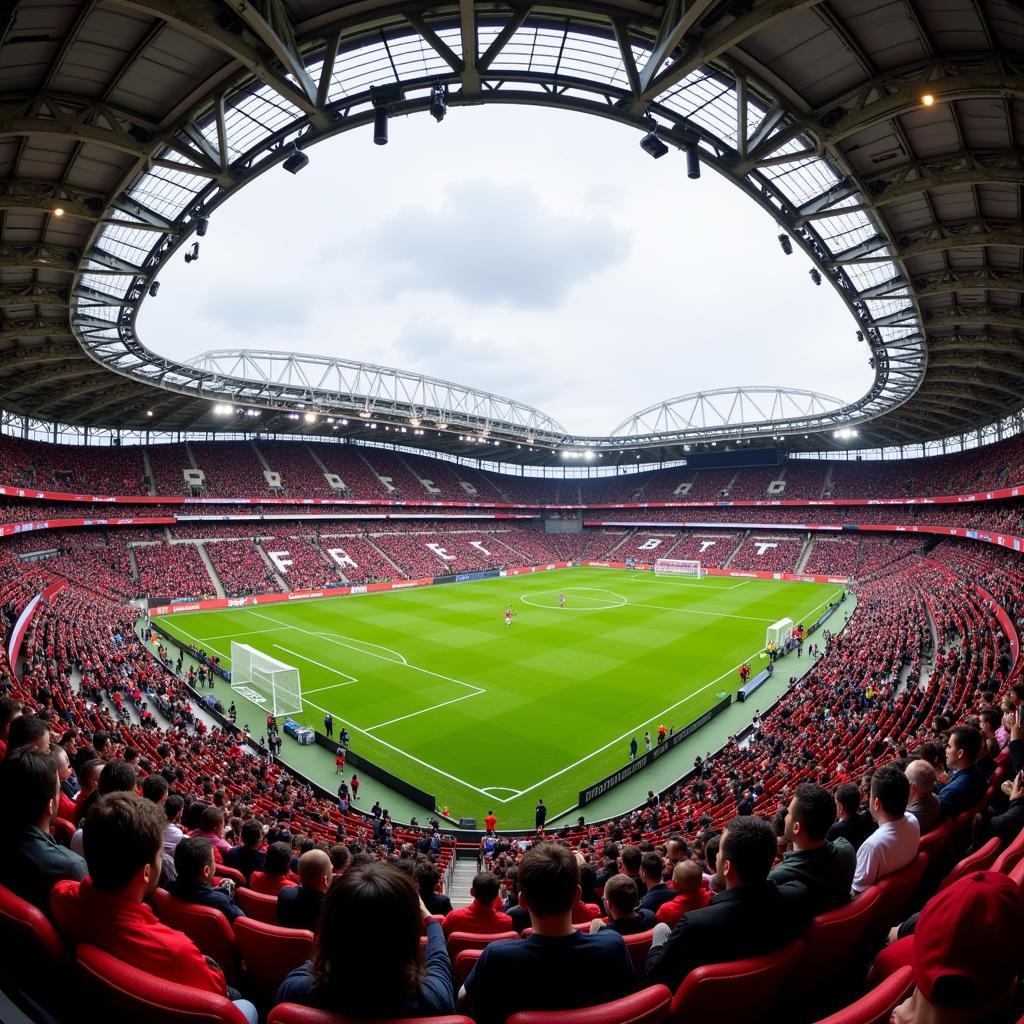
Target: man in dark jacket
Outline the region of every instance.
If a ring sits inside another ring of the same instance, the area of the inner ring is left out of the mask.
[[[663,904],[672,900],[678,894],[662,880],[664,871],[664,862],[660,854],[649,850],[641,857],[640,876],[647,890],[639,902],[639,907],[655,914]]]
[[[332,879],[332,866],[329,856],[322,850],[314,849],[303,853],[298,862],[300,885],[284,887],[278,894],[278,923],[284,927],[306,929],[315,932],[323,904]]]
[[[176,846],[174,854],[176,878],[170,889],[171,895],[184,902],[205,906],[221,911],[230,923],[245,913],[234,903],[230,882],[221,886],[211,884],[214,876],[215,862],[212,844],[204,837],[192,836],[184,839]]]
[[[972,726],[958,726],[950,731],[945,753],[947,767],[950,773],[949,779],[939,793],[939,800],[945,817],[953,817],[977,805],[985,793],[986,782],[976,763],[982,744],[981,733]]]
[[[662,983],[675,990],[692,969],[699,966],[762,955],[778,950],[800,935],[809,917],[807,889],[799,882],[787,882],[780,886],[767,878],[776,853],[776,838],[772,827],[766,820],[750,817],[735,817],[722,834],[717,859],[717,871],[725,878],[726,890],[713,897],[708,907],[685,914],[671,931],[662,923],[655,928],[654,940],[646,962],[646,983]]]
[[[257,819],[250,819],[243,823],[241,830],[241,845],[234,847],[223,855],[224,864],[241,872],[248,882],[253,871],[262,871],[265,859],[265,851],[260,849],[263,839],[263,827]]]

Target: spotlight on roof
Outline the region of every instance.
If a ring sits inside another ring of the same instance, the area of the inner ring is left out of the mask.
[[[190,263],[199,259],[199,242],[194,242],[186,253],[184,259],[186,263]]]
[[[784,233],[778,235],[778,240],[782,250],[785,255],[791,255],[793,251],[792,241],[788,235]]]
[[[213,408],[213,413],[216,415],[232,415],[234,411],[234,407],[228,403],[216,403]]]
[[[65,212],[64,208],[60,206],[57,206],[53,208],[52,212],[55,217],[59,218],[64,216]]]
[[[874,369],[875,367],[875,361],[874,357],[869,357],[869,358],[868,362],[869,368]]]
[[[409,423],[414,427],[419,427],[421,422],[422,421],[418,418],[414,416],[409,418]]]
[[[389,117],[388,110],[384,107],[377,107],[374,112],[374,125],[373,142],[377,145],[382,146],[388,144],[388,127]]]
[[[448,422],[441,420],[437,420],[435,426],[440,430],[445,430],[448,426]]]
[[[308,165],[309,159],[307,155],[298,147],[297,143],[293,142],[285,149],[289,154],[283,162],[282,165],[285,170],[292,174],[296,174]]]
[[[669,148],[658,136],[656,128],[643,137],[640,143],[641,148],[654,159],[659,159],[668,153]]]
[[[934,105],[935,101],[935,96],[930,93],[926,93],[921,96],[921,102],[923,106],[928,107]]]
[[[147,417],[152,417],[153,415],[153,410],[151,409],[146,412]]]
[[[304,420],[307,424],[311,424],[317,422],[317,414],[311,411],[309,411],[304,414]]]
[[[694,180],[699,179],[701,175],[701,168],[698,150],[696,146],[688,146],[685,151],[686,155],[687,175],[689,179]]]
[[[371,414],[367,407],[359,411],[359,417],[363,419],[369,419]]]
[[[856,336],[858,343],[863,343],[865,339],[863,331],[857,329]]]
[[[435,82],[431,87],[429,112],[439,124],[444,118],[447,111],[447,93],[445,87],[439,82]]]
[[[156,297],[158,293],[160,286],[160,281],[153,281],[150,286],[148,295],[151,297]]]
[[[821,274],[816,268],[812,268],[809,272],[809,275],[811,279],[816,286],[820,286],[822,282]]]
[[[196,222],[196,232],[199,237],[202,237],[206,235],[209,225],[209,219],[206,217],[199,217]]]

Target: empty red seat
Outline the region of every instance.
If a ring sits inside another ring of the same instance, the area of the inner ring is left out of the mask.
[[[942,881],[937,890],[944,889],[973,871],[984,871],[989,870],[999,854],[1001,843],[1000,838],[994,837],[976,851],[963,858],[949,873]]]
[[[269,924],[277,924],[277,897],[260,893],[246,887],[237,887],[234,894],[237,905],[243,910],[246,915]]]
[[[451,933],[447,939],[447,946],[450,958],[454,960],[461,951],[471,949],[482,949],[491,942],[500,940],[520,938],[516,932],[511,930],[503,932],[486,934],[457,931]]]
[[[453,969],[457,987],[461,988],[479,959],[482,952],[482,949],[468,949],[460,952],[453,959]]]
[[[653,929],[647,931],[624,936],[624,941],[632,962],[635,976],[639,980],[644,979],[646,958],[651,947],[653,936]]]
[[[875,916],[868,926],[866,933],[866,941],[873,945],[879,945],[890,927],[902,920],[906,908],[917,889],[928,863],[928,855],[919,853],[915,859],[899,870],[880,879],[876,886],[879,891],[879,899],[876,905]]]
[[[232,929],[223,913],[213,908],[181,901],[166,891],[158,888],[153,895],[153,904],[158,917],[165,924],[186,934],[195,944],[203,954],[216,962],[229,982],[233,984],[237,982],[239,964],[238,953]]]
[[[1012,869],[1024,856],[1024,830],[998,855],[991,869],[1004,873],[1009,873]]]
[[[218,862],[215,866],[215,876],[221,878],[228,878],[234,882],[239,886],[246,886],[246,879],[243,873],[236,869]]]
[[[909,994],[914,987],[912,967],[904,966],[850,1005],[819,1021],[818,1024],[887,1024],[893,1011]]]
[[[692,1024],[697,1021],[723,1020],[735,1024],[753,1024],[767,1017],[771,1006],[804,953],[805,943],[798,939],[779,950],[762,956],[698,967],[689,973],[674,994],[671,1005],[671,1019],[680,1024]]]
[[[585,1008],[555,1011],[522,1011],[507,1017],[506,1024],[661,1024],[667,1019],[672,999],[671,991],[665,985],[656,985],[611,1002]]]
[[[60,976],[70,962],[68,951],[52,924],[43,912],[4,886],[0,886],[0,946],[3,950],[5,973],[47,1008],[55,1010],[59,1008],[66,993],[52,983],[54,978]]]
[[[70,849],[71,842],[76,830],[75,825],[71,822],[58,817],[53,822],[50,828],[50,832],[60,845]]]
[[[87,1005],[95,1018],[113,1021],[144,1021],[148,1024],[180,1024],[183,1020],[213,1024],[247,1024],[246,1018],[230,999],[213,993],[167,981],[144,972],[89,944],[82,944],[76,948],[76,963],[84,986],[90,995]]]
[[[250,986],[267,1002],[272,1002],[282,981],[292,970],[311,958],[314,939],[313,932],[306,930],[286,928],[249,917],[238,917],[234,923],[234,936],[237,947],[245,966],[245,975]]]
[[[355,1018],[297,1004],[282,1003],[272,1009],[266,1024],[475,1024],[470,1018],[459,1014],[442,1016],[407,1018],[395,1019],[374,1018],[371,1023],[362,1018]]]

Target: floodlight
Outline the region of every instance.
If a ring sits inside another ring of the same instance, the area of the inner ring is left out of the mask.
[[[373,140],[376,145],[382,146],[388,144],[388,125],[389,115],[386,107],[381,106],[376,108],[374,112],[374,129]]]
[[[359,411],[359,417],[365,419],[369,419],[371,414],[367,407]]]
[[[857,329],[856,336],[858,342],[863,343],[865,339],[863,331]]]
[[[146,413],[147,417],[151,417],[154,415],[152,409],[148,409]]]
[[[699,179],[701,175],[701,169],[698,151],[696,146],[687,146],[686,151],[687,175],[689,179],[694,180]]]
[[[790,238],[787,234],[783,233],[778,235],[778,240],[780,244],[781,248],[785,255],[791,255],[793,251],[792,242]]]
[[[186,251],[184,259],[186,263],[190,263],[199,259],[199,242],[194,242],[187,253]]]
[[[209,219],[206,217],[199,217],[196,222],[196,232],[199,237],[202,237],[206,235],[209,225]]]
[[[935,99],[934,94],[926,93],[921,96],[921,102],[923,106],[930,107],[935,103]]]
[[[58,218],[63,217],[65,213],[64,207],[59,206],[55,206],[52,211],[54,216]]]
[[[430,113],[439,124],[445,117],[447,110],[447,95],[445,87],[439,82],[435,82],[431,87],[430,102]]]
[[[821,274],[816,268],[812,268],[809,272],[809,275],[811,279],[816,286],[820,286],[822,282]]]
[[[439,430],[443,430],[447,429],[448,425],[446,421],[440,420],[436,421],[435,425]]]
[[[304,413],[304,420],[307,424],[311,424],[316,422],[317,418],[316,414],[311,411]]]
[[[294,141],[286,148],[291,152],[282,163],[283,168],[291,174],[296,174],[308,165],[309,159],[307,155],[301,150]]]
[[[640,143],[641,148],[653,158],[658,159],[667,154],[669,150],[668,146],[658,137],[656,128],[643,137]]]
[[[875,362],[874,357],[869,357],[868,364],[871,369],[875,369]]]
[[[418,427],[422,421],[418,418],[414,416],[409,418],[409,423],[414,427]]]
[[[150,286],[149,291],[149,297],[156,297],[158,293],[160,286],[160,281],[153,281]]]

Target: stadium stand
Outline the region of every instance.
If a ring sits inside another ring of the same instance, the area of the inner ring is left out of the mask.
[[[264,561],[255,545],[248,541],[228,541],[204,544],[206,551],[227,596],[242,596],[251,594],[280,592],[281,588],[270,569]]]

